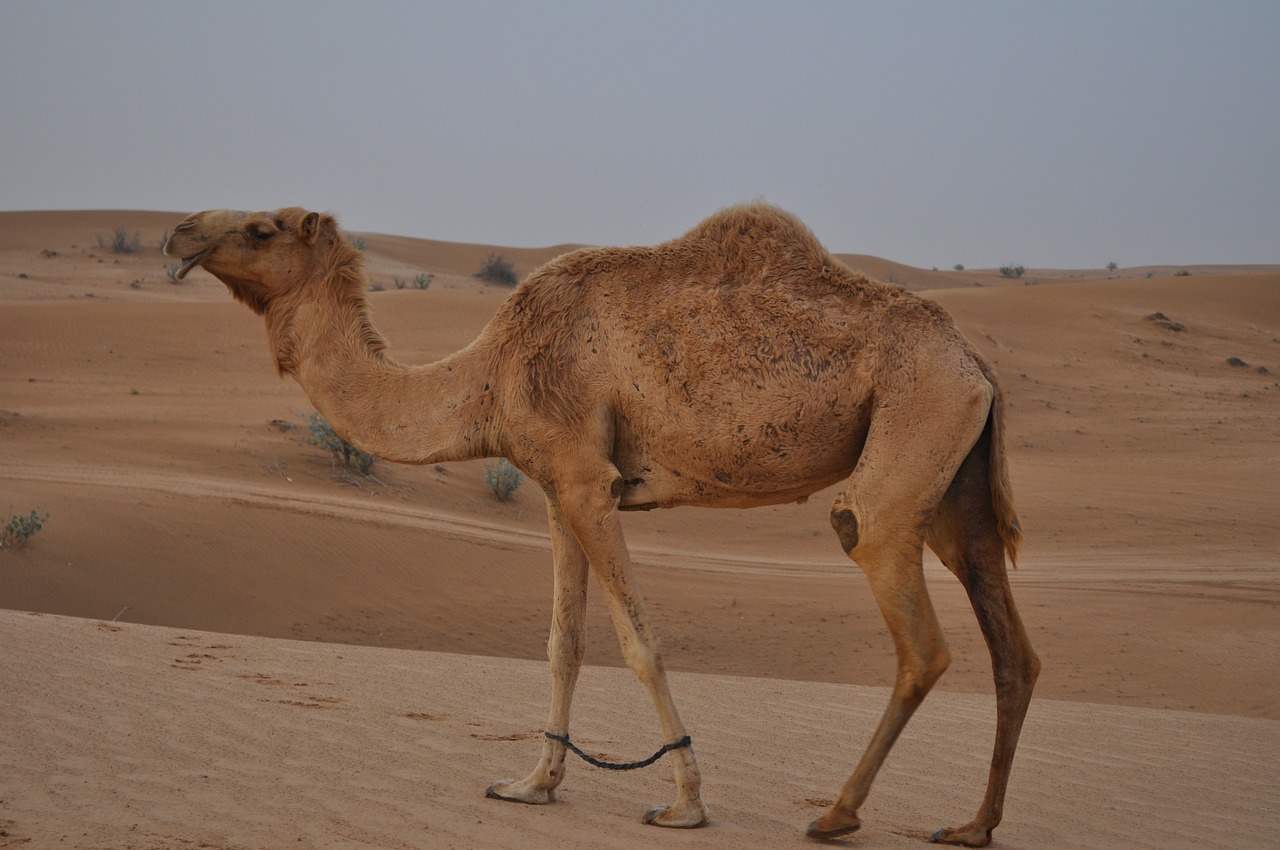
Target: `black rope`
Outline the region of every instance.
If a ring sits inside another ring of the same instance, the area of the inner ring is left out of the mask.
[[[691,738],[688,734],[677,742],[663,745],[658,751],[651,756],[643,760],[625,763],[617,763],[600,760],[586,753],[574,744],[567,735],[559,735],[548,731],[544,733],[547,738],[560,742],[585,761],[597,767],[614,770],[631,770],[645,767],[651,765],[668,752],[682,748],[691,747]]]

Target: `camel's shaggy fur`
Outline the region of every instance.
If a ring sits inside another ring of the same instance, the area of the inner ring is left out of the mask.
[[[471,345],[437,363],[407,367],[390,359],[367,314],[361,254],[345,243],[332,217],[294,208],[254,213],[218,210],[195,214],[177,226],[165,250],[220,277],[237,298],[265,317],[276,368],[298,380],[322,414],[353,444],[381,457],[415,464],[504,455],[542,486],[547,497],[555,570],[554,611],[548,648],[553,686],[548,732],[568,734],[570,704],[582,657],[587,574],[594,573],[603,589],[627,661],[651,694],[666,741],[686,735],[670,694],[657,642],[635,585],[617,511],[682,506],[748,507],[802,500],[823,487],[847,478],[831,514],[842,547],[865,572],[896,644],[899,666],[890,704],[864,756],[831,809],[808,827],[810,836],[829,839],[858,829],[858,810],[893,742],[950,660],[922,578],[922,548],[928,544],[966,588],[992,653],[998,704],[997,740],[985,799],[971,823],[934,834],[935,841],[984,846],[999,822],[1011,763],[1039,665],[1014,605],[1005,569],[1021,539],[1004,457],[1003,397],[995,374],[936,303],[867,279],[834,260],[804,225],[778,208],[754,204],[721,210],[679,238],[651,247],[581,249],[554,259],[525,280]],[[673,750],[677,800],[646,814],[646,822],[690,828],[707,820],[693,751]],[[564,777],[565,744],[548,737],[535,770],[525,780],[494,784],[489,796],[530,803],[550,802]]]

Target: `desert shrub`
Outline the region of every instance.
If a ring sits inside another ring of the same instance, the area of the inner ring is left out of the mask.
[[[98,234],[97,239],[98,247],[117,253],[134,253],[141,249],[140,233],[136,231],[131,234],[124,228],[116,228],[108,239]]]
[[[1185,268],[1183,269],[1179,269],[1176,273],[1175,271],[1175,276],[1182,277],[1191,276],[1191,272]]]
[[[1025,272],[1025,266],[1010,264],[999,267],[999,271],[1002,276],[1010,278],[1021,278]]]
[[[413,284],[413,288],[418,289],[431,289],[431,282],[436,279],[434,274],[415,274],[412,280],[407,280],[403,278],[396,278],[396,289],[402,289],[408,285]]]
[[[49,516],[40,514],[36,510],[32,510],[29,515],[12,514],[0,534],[0,548],[10,548],[15,549],[24,547],[33,536],[42,530],[44,521],[48,520]]]
[[[518,276],[512,263],[500,254],[490,253],[474,276],[491,283],[513,287],[518,283]]]
[[[394,283],[397,290],[402,290],[411,285],[414,290],[428,290],[434,279],[434,275],[427,273],[418,273],[412,281],[399,278],[394,278]]]
[[[1106,269],[1109,271],[1114,271],[1118,270],[1119,266],[1116,262],[1112,261],[1107,264]]]
[[[335,432],[326,419],[316,411],[302,416],[303,420],[308,432],[303,439],[304,443],[322,448],[329,452],[335,461],[341,464],[344,468],[354,470],[363,475],[369,475],[377,458],[357,448]]]
[[[964,264],[955,264],[953,267],[954,270],[959,271],[963,271],[965,268]]]
[[[496,462],[489,460],[485,460],[485,471],[484,480],[491,489],[496,499],[501,502],[510,501],[516,491],[523,482],[525,476],[505,458],[499,458]]]
[[[349,236],[347,241],[350,246],[362,252],[366,250],[367,246],[366,240],[358,236]]]

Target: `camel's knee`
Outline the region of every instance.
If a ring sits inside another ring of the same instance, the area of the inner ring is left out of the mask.
[[[1005,675],[1013,677],[1015,681],[1010,682],[1008,687],[1016,688],[1021,694],[1023,699],[1029,699],[1040,673],[1042,665],[1038,654],[1027,644],[1016,667]],[[1001,684],[1000,672],[996,672],[996,678],[997,687]]]
[[[621,640],[621,650],[625,662],[643,684],[647,686],[653,683],[662,677],[664,673],[664,664],[660,650],[655,641],[643,641],[637,638],[627,639]]]
[[[913,707],[918,706],[949,667],[951,662],[950,653],[944,643],[932,646],[923,647],[911,657],[900,657],[899,671],[895,683],[895,691],[908,703]]]
[[[547,641],[547,654],[549,661],[553,664],[565,665],[575,668],[580,666],[585,653],[585,642],[582,634],[575,632],[567,633],[553,633]]]
[[[930,648],[924,660],[920,681],[926,693],[938,681],[950,666],[951,662],[951,653],[944,643]]]

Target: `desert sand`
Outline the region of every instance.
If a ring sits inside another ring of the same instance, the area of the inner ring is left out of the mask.
[[[301,438],[305,396],[273,373],[260,323],[204,271],[173,284],[158,246],[182,213],[94,212],[0,213],[0,512],[51,515],[29,546],[0,557],[0,846],[107,848],[803,846],[802,829],[850,772],[883,708],[893,668],[892,645],[860,572],[846,560],[828,523],[829,493],[801,505],[745,511],[674,510],[624,520],[682,713],[699,753],[713,825],[688,834],[641,827],[643,809],[667,796],[664,766],[622,775],[573,764],[557,805],[529,808],[483,799],[488,782],[529,771],[545,714],[550,558],[541,494],[528,484],[506,505],[491,498],[479,463],[418,468],[379,463],[372,479],[352,479]],[[1261,847],[1280,831],[1280,340],[1280,267],[1177,266],[1108,270],[1031,270],[1014,282],[991,270],[931,272],[851,254],[849,264],[937,299],[999,370],[1008,393],[1012,482],[1028,536],[1012,583],[1044,664],[996,847]],[[982,793],[994,722],[989,660],[961,588],[929,555],[930,588],[953,653],[953,665],[897,745],[864,810],[864,829],[842,846],[913,847],[937,827],[967,820]],[[491,250],[507,255],[522,274],[566,248],[512,249],[365,234],[373,314],[399,360],[422,363],[465,345],[507,294],[470,276]],[[592,597],[586,670],[574,711],[574,736],[596,752],[637,759],[661,744],[646,696],[624,668],[602,603]],[[140,250],[120,255],[101,245],[116,227],[139,233]],[[420,273],[434,275],[428,291],[396,287]]]

